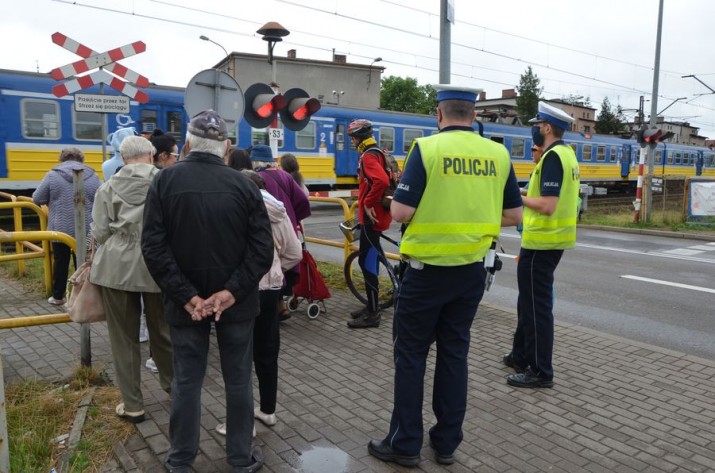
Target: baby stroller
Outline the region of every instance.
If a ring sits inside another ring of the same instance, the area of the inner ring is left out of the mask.
[[[331,294],[325,283],[322,275],[318,269],[315,260],[303,243],[302,258],[300,264],[300,272],[299,281],[293,286],[293,294],[288,302],[288,306],[291,311],[297,310],[301,302],[305,300],[309,303],[306,311],[309,318],[314,319],[318,317],[321,313],[325,314],[327,312],[324,303],[324,299],[330,298]]]

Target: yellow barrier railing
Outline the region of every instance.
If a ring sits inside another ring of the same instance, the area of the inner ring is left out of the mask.
[[[44,258],[44,262],[43,266],[45,287],[48,294],[52,286],[52,273],[51,256],[49,240],[42,240],[41,248],[26,240],[16,240],[16,253],[13,255],[0,255],[0,262],[11,261],[18,261],[18,274],[23,275],[25,272],[24,259]],[[0,193],[0,197],[8,198],[11,202],[0,202],[0,210],[9,209],[13,211],[14,217],[14,232],[24,233],[22,219],[22,209],[28,209],[33,211],[37,214],[40,224],[40,232],[46,231],[47,221],[47,215],[46,210],[33,203],[31,199],[22,196],[18,197],[5,193]],[[24,252],[25,247],[31,251],[27,253]]]

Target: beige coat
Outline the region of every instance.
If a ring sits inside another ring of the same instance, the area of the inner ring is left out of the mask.
[[[259,290],[280,289],[283,284],[284,279],[283,272],[295,266],[301,261],[302,255],[302,250],[300,242],[287,215],[283,204],[266,191],[261,190],[271,223],[274,245],[274,256],[271,268],[267,274],[263,277],[259,283]]]
[[[139,163],[124,166],[100,187],[96,193],[92,215],[91,233],[99,246],[95,254],[91,271],[90,280],[97,285],[125,291],[157,293],[161,291],[149,273],[142,255],[141,244],[144,204],[148,190],[154,176],[159,170],[151,164]]]

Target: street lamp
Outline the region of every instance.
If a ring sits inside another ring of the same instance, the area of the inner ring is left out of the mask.
[[[218,46],[223,50],[226,55],[228,62],[227,69],[229,74],[231,73],[230,60],[229,54],[228,53],[226,49],[220,44],[219,43],[212,40],[208,37],[202,34],[199,38],[202,40],[210,42]]]
[[[382,57],[375,57],[369,67],[368,76],[368,80],[367,89],[369,90],[371,82],[372,72],[372,67],[374,64],[374,63],[382,61]]]

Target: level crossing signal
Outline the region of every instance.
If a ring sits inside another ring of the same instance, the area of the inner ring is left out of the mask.
[[[636,140],[643,149],[647,146],[651,149],[655,149],[659,143],[669,139],[674,135],[673,132],[666,132],[663,130],[656,127],[649,128],[644,125],[636,132]]]
[[[308,93],[302,89],[298,88],[289,89],[285,94],[277,94],[268,84],[258,83],[250,86],[244,95],[246,106],[244,116],[247,122],[254,128],[264,128],[270,126],[279,115],[285,127],[294,131],[301,131],[308,123],[312,115],[318,111],[321,107],[318,100],[310,97]]]

